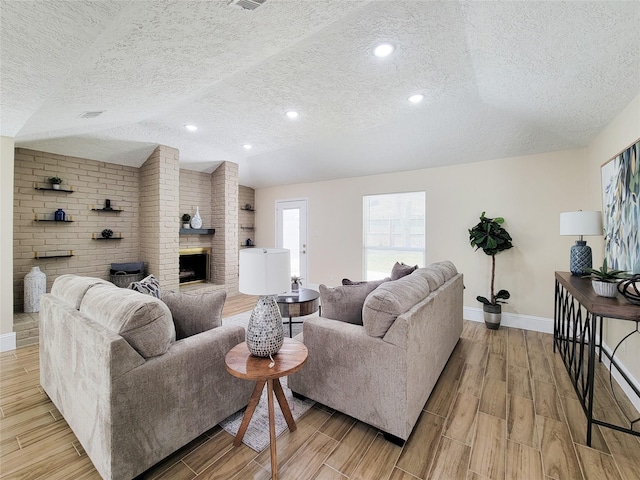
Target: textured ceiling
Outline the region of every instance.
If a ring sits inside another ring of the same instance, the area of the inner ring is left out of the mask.
[[[228,0],[176,1],[43,1],[1,1],[0,61],[0,134],[14,138],[17,146],[135,166],[141,165],[159,143],[179,149],[182,167],[211,172],[222,160],[239,163],[241,184],[258,187],[440,166],[585,146],[640,92],[640,2],[519,1],[477,2],[402,0],[269,0],[254,12],[227,5]],[[374,57],[370,51],[380,40],[394,43],[397,51],[385,60]],[[426,100],[417,106],[407,102],[408,95],[423,92]],[[291,108],[301,112],[296,122],[287,119],[284,113]],[[84,111],[105,111],[94,119],[79,118]],[[197,133],[186,132],[184,124],[198,125]],[[247,142],[254,146],[249,152],[241,147]]]

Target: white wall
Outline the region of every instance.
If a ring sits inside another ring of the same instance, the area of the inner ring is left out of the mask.
[[[570,247],[576,238],[559,236],[559,212],[585,208],[585,149],[576,149],[537,155],[488,161],[456,166],[262,189],[256,190],[256,239],[258,245],[269,246],[275,243],[275,201],[290,198],[309,198],[309,283],[337,285],[343,277],[362,279],[362,195],[403,191],[425,190],[427,198],[427,263],[445,259],[451,259],[465,276],[465,307],[479,308],[480,304],[474,299],[478,295],[486,295],[489,289],[490,257],[473,250],[468,244],[468,229],[476,224],[483,209],[490,217],[501,216],[506,218],[505,227],[514,238],[514,248],[497,256],[496,287],[508,289],[512,295],[510,303],[504,307],[505,312],[549,318],[553,317],[554,270],[568,270]]]
[[[0,140],[0,211],[5,212],[0,231],[0,351],[9,350],[15,348],[15,336],[13,332],[13,220],[14,150],[14,139],[2,136]]]
[[[602,210],[601,166],[640,138],[640,94],[596,137],[587,148],[587,189],[588,209],[597,210]],[[640,335],[635,334],[623,344],[617,355],[632,376],[640,383]],[[625,334],[635,329],[635,323],[627,321],[613,320],[607,320],[604,335],[606,344],[613,348]],[[597,242],[590,241],[593,251],[594,265],[601,265],[604,255],[604,248],[603,241],[600,237]]]

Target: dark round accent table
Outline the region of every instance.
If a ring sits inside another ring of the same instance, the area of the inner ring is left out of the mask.
[[[290,337],[292,337],[292,325],[304,323],[301,321],[293,321],[292,317],[300,317],[312,314],[318,311],[319,307],[319,299],[320,295],[317,291],[309,289],[301,288],[298,295],[284,294],[276,297],[276,301],[279,307],[282,318],[288,317],[288,322],[283,322],[283,324],[289,323],[289,329]]]

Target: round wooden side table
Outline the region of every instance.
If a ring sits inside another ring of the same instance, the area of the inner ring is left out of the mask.
[[[255,410],[259,402],[261,394],[266,383],[267,389],[272,479],[277,480],[277,461],[275,427],[274,406],[274,393],[291,433],[297,428],[280,383],[279,378],[298,371],[306,362],[308,354],[307,347],[302,343],[286,337],[281,348],[273,357],[274,365],[270,367],[271,361],[269,357],[258,357],[251,355],[245,342],[237,345],[228,352],[225,358],[226,369],[231,375],[243,379],[256,381],[256,385],[250,398],[240,426],[234,441],[234,446],[239,446],[246,431]]]

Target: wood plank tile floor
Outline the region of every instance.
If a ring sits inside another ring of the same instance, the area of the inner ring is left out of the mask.
[[[592,448],[586,447],[586,421],[560,357],[553,354],[551,335],[503,327],[497,331],[487,330],[483,324],[465,321],[463,334],[421,415],[412,435],[402,448],[387,442],[376,429],[316,403],[299,421],[296,433],[284,432],[277,441],[280,478],[284,480],[341,480],[350,479],[373,480],[459,479],[464,480],[545,480],[640,479],[640,439],[610,429],[595,427]],[[100,479],[77,439],[39,385],[38,345],[33,345],[0,354],[0,479]],[[259,454],[243,445],[233,448],[230,434],[216,427],[142,474],[138,479],[208,479],[270,479],[269,449]],[[610,421],[620,421],[622,413],[616,405],[608,388],[608,372],[599,366],[596,412]],[[231,316],[252,308],[256,297],[240,296],[227,299],[223,316]],[[634,413],[631,403],[624,403],[623,409]]]

